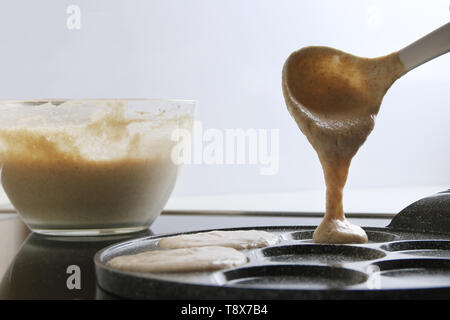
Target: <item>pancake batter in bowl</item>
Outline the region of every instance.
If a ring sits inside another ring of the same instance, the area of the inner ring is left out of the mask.
[[[351,160],[372,130],[384,95],[395,80],[407,72],[396,53],[375,59],[362,58],[328,47],[307,47],[291,54],[285,63],[282,75],[282,88],[288,110],[317,153],[323,169],[326,186],[326,212],[323,220],[313,234],[314,243],[364,243],[368,241],[367,236],[363,229],[347,221],[344,214],[342,196]]]
[[[2,166],[1,179],[4,190],[24,221],[34,231],[42,233],[68,235],[89,235],[136,231],[147,228],[160,213],[171,193],[176,181],[179,166],[172,161],[171,149],[175,142],[171,140],[172,131],[181,127],[189,129],[193,120],[191,112],[178,112],[176,103],[164,106],[164,102],[141,100],[70,100],[61,102],[51,101],[34,105],[29,102],[2,103],[0,113],[0,154]],[[146,112],[142,112],[142,105],[153,105]]]

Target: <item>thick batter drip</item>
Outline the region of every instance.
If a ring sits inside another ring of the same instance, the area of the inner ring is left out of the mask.
[[[345,219],[342,198],[351,160],[372,130],[384,95],[394,81],[406,72],[396,53],[373,59],[357,57],[329,47],[307,47],[291,54],[284,65],[282,79],[283,94],[289,111],[302,131],[318,154],[323,169],[326,186],[326,212],[323,220],[314,233],[313,241],[323,243],[367,243],[367,236],[362,228],[350,223]]]

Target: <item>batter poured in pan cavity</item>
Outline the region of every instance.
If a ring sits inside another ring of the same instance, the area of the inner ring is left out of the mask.
[[[351,160],[372,130],[384,95],[396,79],[402,76],[406,71],[396,52],[380,58],[362,58],[328,47],[306,47],[291,54],[285,63],[282,75],[282,88],[288,110],[317,153],[323,169],[326,186],[326,210],[324,218],[313,234],[313,241],[319,243],[364,243],[368,241],[367,236],[363,229],[347,221],[344,214],[342,198]]]
[[[206,247],[186,248],[167,250],[156,250],[144,252],[133,255],[118,256],[108,261],[108,265],[113,268],[124,271],[137,272],[188,272],[216,270],[239,266],[247,263],[247,258],[243,253],[232,248],[212,246]]]
[[[208,246],[215,246],[230,247],[238,250],[243,249],[259,248],[273,245],[279,242],[279,238],[275,235],[266,231],[254,230],[228,230],[224,231],[218,230],[213,231],[179,235],[161,239],[158,243],[159,247],[172,249],[177,248],[199,247]]]

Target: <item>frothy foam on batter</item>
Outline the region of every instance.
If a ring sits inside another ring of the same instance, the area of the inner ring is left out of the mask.
[[[129,111],[123,101],[70,101],[60,104],[54,104],[50,102],[36,106],[19,105],[3,106],[0,124],[0,149],[2,162],[23,159],[35,159],[58,160],[63,159],[100,161],[105,160],[109,161],[124,158],[155,158],[166,156],[171,145],[170,135],[174,129],[181,126],[189,127],[192,119],[186,116],[165,115],[164,110],[154,113],[135,112]]]
[[[193,121],[192,112],[181,110],[175,105],[159,108],[153,107],[144,113],[139,102],[125,101],[100,100],[96,101],[74,101],[41,103],[37,105],[22,103],[2,104],[0,108],[0,158],[2,166],[1,177],[3,187],[11,202],[27,224],[36,230],[94,229],[138,227],[148,226],[160,213],[172,191],[178,174],[178,165],[172,161],[171,149],[176,142],[171,139],[172,131],[179,128],[189,129]]]

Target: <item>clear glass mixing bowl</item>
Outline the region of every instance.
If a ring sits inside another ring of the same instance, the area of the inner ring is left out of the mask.
[[[179,142],[175,138],[183,135],[176,134],[177,130],[191,131],[196,101],[151,99],[105,99],[71,100],[49,99],[26,101],[0,101],[0,138],[1,180],[4,191],[24,222],[35,232],[56,235],[96,235],[135,232],[148,228],[161,212],[174,188],[180,165],[174,148]]]

